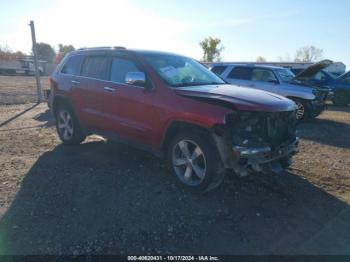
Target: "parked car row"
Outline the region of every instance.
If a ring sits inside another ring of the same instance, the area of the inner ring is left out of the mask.
[[[323,60],[307,68],[296,75],[289,69],[281,67],[256,64],[215,63],[210,66],[210,70],[217,74],[227,82],[241,86],[261,89],[288,97],[296,103],[298,107],[297,114],[297,118],[301,120],[318,116],[325,108],[326,99],[330,100],[336,105],[348,105],[350,102],[350,72],[344,74],[338,77],[334,76],[323,69],[331,65],[333,62],[329,60]]]
[[[229,169],[242,177],[255,172],[266,173],[280,173],[291,164],[293,155],[297,152],[298,142],[296,135],[296,121],[318,116],[325,108],[325,102],[330,91],[329,84],[316,84],[309,79],[332,62],[326,60],[312,66],[296,76],[288,69],[270,66],[238,64],[214,64],[210,70],[195,60],[184,56],[168,53],[152,51],[130,50],[120,47],[114,48],[86,48],[71,52],[62,60],[51,77],[50,106],[54,115],[58,134],[64,144],[73,145],[81,143],[89,134],[98,134],[110,139],[125,142],[150,151],[167,159],[171,172],[180,184],[192,190],[207,190],[220,184],[224,176],[224,170]]]
[[[298,120],[304,120],[310,118],[317,117],[326,107],[326,100],[331,90],[331,89],[325,86],[317,85],[313,85],[309,82],[307,80],[316,74],[316,73],[330,65],[333,62],[329,60],[325,60],[312,66],[295,76],[293,72],[289,69],[281,67],[255,64],[241,64],[225,63],[213,64],[209,69],[229,83],[245,87],[259,89],[278,94],[293,100],[297,106],[296,115]]]

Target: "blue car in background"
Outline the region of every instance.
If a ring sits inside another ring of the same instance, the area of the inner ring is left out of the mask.
[[[311,78],[307,81],[313,86],[326,87],[331,88],[332,92],[330,99],[335,105],[344,106],[350,104],[350,71],[341,75],[337,77],[328,72],[324,70],[321,70]]]
[[[350,71],[335,79],[335,81],[330,86],[330,88],[332,88],[334,92],[333,103],[336,105],[349,105],[350,103]]]

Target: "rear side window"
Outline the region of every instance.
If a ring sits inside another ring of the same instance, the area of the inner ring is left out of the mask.
[[[71,56],[68,60],[64,65],[60,73],[73,75],[78,75],[80,74],[80,70],[83,59],[83,56],[81,55],[74,55],[76,56]]]
[[[140,72],[139,68],[138,67],[135,63],[135,62],[127,58],[115,57],[114,57],[112,61],[111,70],[111,76],[110,80],[117,83],[125,83],[125,78],[127,73],[130,72]]]
[[[254,68],[252,74],[252,80],[255,81],[260,81],[264,82],[277,81],[277,80],[274,74],[271,70],[258,68]]]
[[[108,61],[107,56],[103,55],[96,55],[94,56],[88,56],[85,61],[83,65],[82,72],[82,76],[94,78],[103,80],[107,80],[108,72]]]
[[[215,66],[210,70],[217,75],[220,75],[226,70],[227,66]]]
[[[228,76],[228,78],[234,79],[247,80],[251,80],[252,70],[251,68],[245,67],[234,67]]]

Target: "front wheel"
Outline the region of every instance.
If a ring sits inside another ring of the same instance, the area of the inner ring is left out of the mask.
[[[300,99],[293,99],[293,100],[296,104],[297,107],[296,112],[296,117],[298,121],[302,121],[308,119],[310,116],[310,107],[311,107],[310,103],[304,100]]]
[[[181,133],[174,138],[170,144],[168,150],[168,163],[178,183],[188,189],[195,191],[204,191],[209,188],[220,177],[221,167],[221,160],[213,141],[209,134],[193,131],[195,132],[187,132]],[[217,184],[219,185],[221,181]]]
[[[55,116],[56,124],[56,128],[59,136],[61,140],[64,144],[75,145],[81,143],[85,138],[85,136],[82,131],[78,121],[74,114],[72,109],[69,106],[65,105],[60,105],[56,111],[56,118]]]

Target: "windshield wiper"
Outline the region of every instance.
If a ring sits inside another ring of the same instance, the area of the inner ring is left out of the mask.
[[[206,83],[203,85],[218,85],[227,84],[224,82],[220,83],[216,82],[209,82],[211,83]]]

